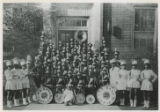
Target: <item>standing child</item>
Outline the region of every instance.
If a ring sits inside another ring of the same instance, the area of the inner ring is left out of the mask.
[[[130,93],[129,97],[130,95],[130,106],[132,107],[136,107],[137,103],[137,101],[138,89],[140,89],[140,71],[141,70],[137,69],[137,64],[138,64],[137,60],[133,60],[132,63],[132,69],[130,71],[129,77],[128,86]]]
[[[12,70],[13,75],[13,79],[14,93],[14,106],[20,106],[19,100],[20,96],[20,93],[22,89],[22,84],[21,79],[22,73],[20,69],[19,59],[18,61],[18,59],[14,59],[13,62],[14,68]]]
[[[12,97],[14,88],[13,83],[13,75],[11,71],[11,67],[12,65],[11,61],[7,61],[6,64],[7,68],[4,73],[5,74],[6,82],[5,89],[7,92],[7,107],[10,108],[12,107],[12,100],[13,98]]]
[[[21,76],[22,82],[22,88],[23,86],[22,93],[23,101],[23,105],[28,105],[26,104],[30,103],[30,98],[27,103],[27,99],[29,96],[29,91],[30,87],[29,78],[28,79],[29,72],[26,67],[26,63],[25,60],[22,60],[20,64],[21,64],[22,78]]]
[[[117,88],[121,95],[120,96],[120,105],[125,105],[125,98],[127,86],[128,76],[129,76],[129,72],[130,71],[126,70],[126,61],[124,60],[120,62],[120,67],[121,67],[119,71],[118,79],[117,84],[118,82],[117,87]]]
[[[142,81],[141,89],[143,92],[144,102],[144,106],[145,108],[149,108],[150,104],[150,99],[153,89],[153,84],[156,80],[157,79],[157,75],[155,74],[153,70],[151,70],[150,65],[150,60],[146,59],[144,62],[144,69],[141,73],[141,77]]]

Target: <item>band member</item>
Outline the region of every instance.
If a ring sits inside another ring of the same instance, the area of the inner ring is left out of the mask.
[[[120,62],[119,55],[120,55],[119,50],[118,52],[116,47],[114,53],[114,58],[116,61],[116,66],[120,66]]]
[[[20,64],[21,64],[21,69],[22,73],[23,73],[21,78],[23,90],[22,90],[23,104],[24,105],[28,105],[26,104],[31,103],[30,94],[29,95],[30,89],[30,84],[29,77],[30,73],[29,75],[29,71],[26,67],[26,63],[25,60],[22,60]]]
[[[6,64],[7,68],[4,73],[5,75],[6,82],[5,89],[7,92],[7,107],[10,108],[12,107],[13,94],[13,90],[15,90],[13,83],[13,75],[11,71],[12,64],[11,61],[7,61]]]
[[[130,106],[132,107],[136,107],[137,103],[137,101],[138,89],[140,89],[140,71],[141,70],[137,69],[137,64],[138,64],[137,60],[133,60],[132,63],[132,69],[130,71],[129,77],[128,86],[130,93],[129,98],[130,96]]]
[[[67,86],[63,93],[64,95],[64,104],[67,106],[73,105],[75,101],[75,90],[74,90],[72,82],[70,81],[67,85]]]
[[[117,84],[119,72],[119,69],[120,71],[119,67],[116,66],[116,61],[117,60],[114,59],[110,60],[111,67],[109,71],[110,73],[110,82],[111,86],[113,86],[116,90],[117,88]]]
[[[120,63],[121,66],[119,67],[121,67],[119,71],[118,79],[117,84],[117,88],[120,93],[120,105],[125,105],[125,98],[127,87],[127,83],[129,75],[129,71],[127,70],[126,69],[126,61],[124,60],[123,59]]]
[[[144,62],[144,69],[141,73],[141,77],[142,81],[141,89],[143,92],[144,102],[144,106],[145,108],[149,108],[150,106],[150,99],[153,89],[153,83],[157,80],[157,76],[154,72],[150,67],[150,60],[146,59]]]
[[[14,106],[20,106],[19,100],[20,96],[20,93],[22,89],[22,84],[21,79],[22,73],[20,69],[19,59],[18,61],[18,59],[14,59],[13,62],[14,68],[12,70],[13,75],[13,79],[14,93]]]

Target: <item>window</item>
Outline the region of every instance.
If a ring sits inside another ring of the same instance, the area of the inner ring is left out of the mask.
[[[135,10],[135,31],[154,31],[154,27],[155,15],[154,11],[156,10],[152,9],[143,9],[139,8]]]
[[[56,40],[60,40],[64,42],[68,42],[72,37],[74,40],[75,33],[78,31],[83,31],[87,33],[88,36],[88,26],[87,28],[88,24],[88,18],[86,17],[77,17],[69,16],[71,17],[65,16],[62,17],[58,17],[58,23],[57,21],[58,27],[58,39]]]
[[[154,32],[155,16],[155,9],[151,7],[136,7],[135,10],[135,20],[134,37],[134,47],[135,49],[141,51],[139,52],[143,51],[150,52],[153,50],[153,42]]]
[[[76,27],[87,27],[87,18],[83,17],[85,18],[81,17],[79,18],[77,17],[59,17],[58,20],[58,26],[61,27],[67,26],[67,27],[71,26]]]

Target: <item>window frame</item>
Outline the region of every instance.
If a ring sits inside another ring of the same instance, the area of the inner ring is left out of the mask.
[[[63,26],[59,27],[58,21],[56,25],[57,26],[57,30],[56,33],[57,31],[56,40],[57,44],[59,40],[58,34],[59,36],[59,31],[64,30],[68,31],[71,30],[76,30],[74,31],[79,30],[88,31],[89,21],[90,18],[87,16],[58,16],[56,20],[57,20],[57,22],[60,17],[69,18],[78,18],[80,21],[80,19],[83,20],[87,20],[87,21],[86,25],[88,26]]]
[[[133,27],[133,31],[132,38],[133,36],[132,41],[133,41],[132,44],[132,49],[135,49],[133,50],[137,49],[135,45],[135,33],[141,33],[139,32],[144,33],[154,33],[154,29],[153,31],[137,31],[135,30],[135,26],[136,22],[135,24],[136,13],[136,9],[150,9],[155,11],[156,9],[156,7],[149,6],[145,6],[141,5],[143,6],[134,6],[134,13],[133,24],[134,22]]]

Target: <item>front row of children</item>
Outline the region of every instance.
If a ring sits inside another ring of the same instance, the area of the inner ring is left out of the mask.
[[[125,99],[125,93],[128,88],[129,88],[130,94],[130,106],[132,107],[136,107],[137,103],[137,90],[139,89],[144,92],[143,93],[144,101],[144,106],[145,108],[149,108],[150,102],[150,95],[152,94],[153,88],[153,83],[157,80],[157,76],[150,67],[150,62],[147,58],[144,62],[144,69],[145,70],[141,71],[137,68],[138,62],[135,60],[132,61],[132,68],[129,72],[126,68],[126,61],[122,60],[121,62],[120,60],[120,69],[117,65],[116,67],[117,60],[113,59],[110,62],[112,67],[110,69],[110,85],[111,85],[117,89],[117,91],[119,91],[123,94],[119,97],[120,105],[124,105]],[[21,92],[22,93],[23,103],[23,105],[26,105],[31,102],[29,95],[29,91],[30,85],[28,76],[29,72],[26,67],[26,63],[25,61],[21,61],[21,63],[17,60],[13,60],[13,69],[11,68],[12,64],[10,60],[6,64],[8,69],[4,71],[5,75],[7,81],[5,87],[6,92],[7,90],[7,105],[8,107],[12,107],[12,101],[14,98],[14,106],[18,106],[20,105],[19,101],[20,97]],[[74,98],[74,93],[72,89],[71,90],[71,85],[68,85],[65,91],[65,99],[67,103],[67,105],[71,103],[73,103],[72,102]],[[18,66],[21,64],[21,68]]]
[[[110,62],[112,66],[110,70],[110,84],[116,88],[121,94],[120,98],[119,99],[120,105],[124,105],[125,99],[125,93],[129,88],[130,106],[132,107],[136,107],[137,103],[137,95],[139,88],[142,92],[143,91],[144,102],[144,106],[145,108],[149,108],[150,102],[150,97],[153,90],[153,83],[156,81],[157,77],[157,76],[150,67],[150,62],[147,58],[144,62],[144,70],[141,71],[137,68],[138,62],[135,60],[132,61],[132,67],[130,71],[129,72],[126,68],[126,61],[120,61],[120,68],[116,66],[116,60],[114,59],[113,58]]]
[[[32,102],[31,101],[29,94],[29,90],[30,86],[29,77],[28,78],[29,73],[26,67],[26,63],[25,60],[22,60],[20,63],[19,60],[15,59],[16,60],[13,60],[13,65],[12,63],[11,61],[7,61],[6,64],[7,68],[4,73],[6,78],[6,82],[5,89],[7,92],[7,107],[11,108],[13,105],[14,102],[14,106],[20,106],[20,98],[22,95],[22,99],[23,105],[26,105]],[[13,67],[12,69],[12,64],[13,66]]]

